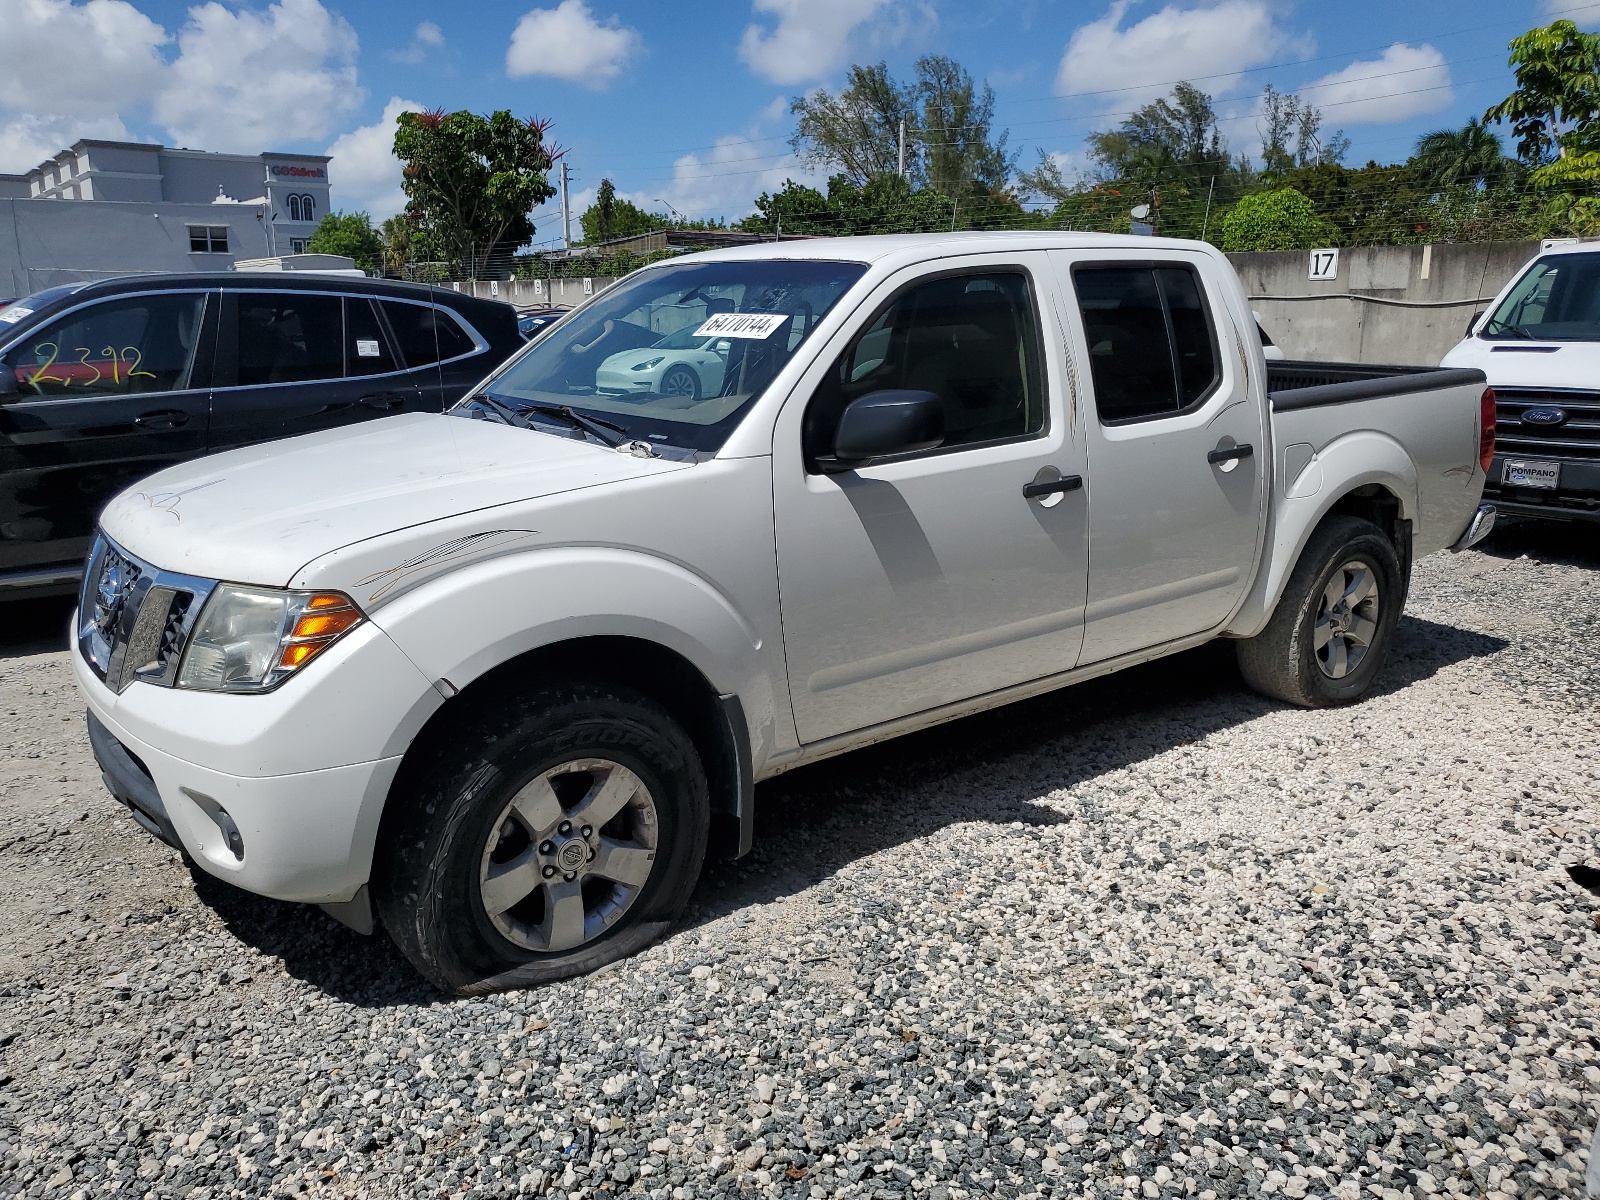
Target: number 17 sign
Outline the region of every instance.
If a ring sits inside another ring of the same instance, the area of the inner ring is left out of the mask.
[[[1312,281],[1329,281],[1337,278],[1338,270],[1339,250],[1335,248],[1310,250],[1308,279]]]

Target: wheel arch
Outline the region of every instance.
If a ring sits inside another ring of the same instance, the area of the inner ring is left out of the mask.
[[[385,802],[382,824],[388,824],[405,780],[444,740],[452,736],[474,707],[528,679],[559,677],[593,679],[631,687],[657,703],[683,726],[700,756],[709,784],[712,818],[712,852],[734,858],[749,851],[753,829],[753,775],[750,740],[743,703],[736,694],[720,692],[692,661],[672,648],[644,638],[622,635],[589,635],[546,644],[520,653],[483,673],[437,708],[410,743]]]
[[[1311,457],[1295,478],[1275,479],[1273,517],[1268,532],[1268,550],[1257,578],[1243,605],[1223,633],[1231,637],[1252,637],[1261,631],[1271,618],[1291,574],[1314,534],[1331,516],[1349,515],[1372,521],[1393,541],[1402,566],[1402,587],[1408,586],[1411,561],[1411,531],[1418,504],[1416,468],[1410,456],[1392,437],[1371,431],[1363,431],[1342,437]]]

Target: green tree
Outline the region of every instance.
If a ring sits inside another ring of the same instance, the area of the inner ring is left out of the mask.
[[[1472,118],[1459,130],[1442,129],[1426,134],[1418,140],[1411,164],[1418,169],[1420,183],[1441,188],[1463,185],[1487,186],[1515,181],[1518,164],[1504,155],[1499,137],[1477,118]]]
[[[1228,166],[1227,145],[1220,132],[1211,97],[1186,81],[1176,85],[1170,99],[1164,97],[1138,108],[1114,131],[1090,133],[1088,140],[1090,155],[1109,179],[1124,179],[1154,170],[1180,173],[1191,176],[1208,176]]]
[[[981,209],[972,205],[963,221],[957,203],[931,188],[914,189],[904,179],[892,174],[878,176],[862,187],[842,173],[829,179],[827,194],[790,180],[778,194],[763,194],[756,202],[756,212],[735,227],[743,231],[771,234],[784,233],[838,236],[947,230],[958,220],[962,228],[971,228]]]
[[[613,183],[608,179],[602,179],[594,201],[580,216],[584,242],[593,244],[671,227],[673,222],[664,213],[649,213],[624,198],[617,198]]]
[[[305,250],[309,253],[338,255],[352,259],[356,266],[371,275],[381,275],[383,271],[385,247],[384,241],[372,226],[370,216],[365,212],[334,212],[323,216],[308,242]]]
[[[1581,32],[1571,20],[1558,20],[1550,25],[1528,31],[1510,42],[1509,65],[1513,68],[1516,84],[1514,93],[1485,112],[1484,122],[1510,122],[1522,161],[1534,166],[1545,164],[1568,150],[1565,140],[1573,133],[1587,128],[1600,113],[1600,35]]]
[[[402,213],[387,218],[378,229],[383,243],[385,274],[400,276],[413,260],[413,249],[420,249],[417,227],[408,214]]]
[[[431,111],[400,113],[393,151],[404,165],[403,186],[418,226],[470,275],[492,255],[506,255],[529,241],[536,229],[528,213],[556,193],[547,176],[559,151],[546,146],[547,121],[515,118],[509,111],[499,110],[486,117],[474,113]]]
[[[861,187],[877,176],[897,172],[901,121],[907,126],[907,174],[915,183],[922,180],[922,168],[917,146],[912,140],[917,121],[915,89],[898,84],[889,74],[885,62],[870,66],[852,65],[847,73],[845,85],[836,95],[823,88],[792,101],[789,112],[799,119],[791,143],[803,163],[812,168],[830,168]]]
[[[1016,155],[1007,149],[1008,133],[993,131],[994,91],[987,83],[979,90],[968,70],[947,56],[930,55],[918,60],[915,90],[921,104],[921,119],[916,131],[927,184],[947,196],[958,199],[980,195],[997,196],[1004,193],[1016,164]]]
[[[1294,188],[1286,187],[1245,196],[1232,206],[1222,218],[1222,248],[1227,251],[1246,251],[1307,249],[1326,244],[1331,232],[1327,224],[1317,213],[1310,199]]]
[[[1261,106],[1265,127],[1262,131],[1262,160],[1266,171],[1280,173],[1317,164],[1340,162],[1351,144],[1341,129],[1324,141],[1321,135],[1323,116],[1320,110],[1297,95],[1280,93],[1269,84],[1263,91]]]

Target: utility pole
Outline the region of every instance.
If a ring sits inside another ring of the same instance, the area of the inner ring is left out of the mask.
[[[906,174],[905,155],[905,146],[906,124],[904,116],[899,119],[898,131],[897,174],[904,179]]]
[[[570,171],[569,164],[563,159],[561,166],[560,186],[561,196],[561,208],[563,228],[563,249],[571,250],[571,241],[569,191],[569,179]]]

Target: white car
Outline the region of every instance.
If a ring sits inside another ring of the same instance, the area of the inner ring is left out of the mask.
[[[1223,254],[1206,243],[1089,234],[1021,232],[848,238],[730,248],[655,264],[628,276],[525,347],[449,412],[402,415],[184,463],[137,484],[107,506],[85,576],[71,660],[106,783],[138,820],[213,875],[264,896],[315,903],[367,932],[377,921],[430,981],[462,994],[525,986],[588,972],[650,944],[684,911],[708,853],[749,849],[756,781],[826,757],[1228,636],[1248,684],[1286,702],[1315,707],[1357,701],[1377,678],[1401,614],[1413,555],[1472,544],[1493,518],[1478,502],[1495,435],[1481,370],[1268,369],[1240,283]],[[726,341],[725,382],[702,400],[596,394],[594,368],[691,348],[616,349],[668,325]]]
[[[1463,340],[1443,357],[1442,366],[1483,369],[1498,400],[1498,452],[1483,490],[1503,512],[1523,517],[1600,522],[1600,247],[1587,243],[1549,244],[1500,291],[1492,304],[1473,318]]]
[[[696,322],[670,334],[651,345],[612,354],[601,362],[595,373],[595,389],[599,394],[617,396],[634,394],[684,398],[695,401],[718,394],[722,386],[730,344],[727,340],[709,336],[695,336]]]

